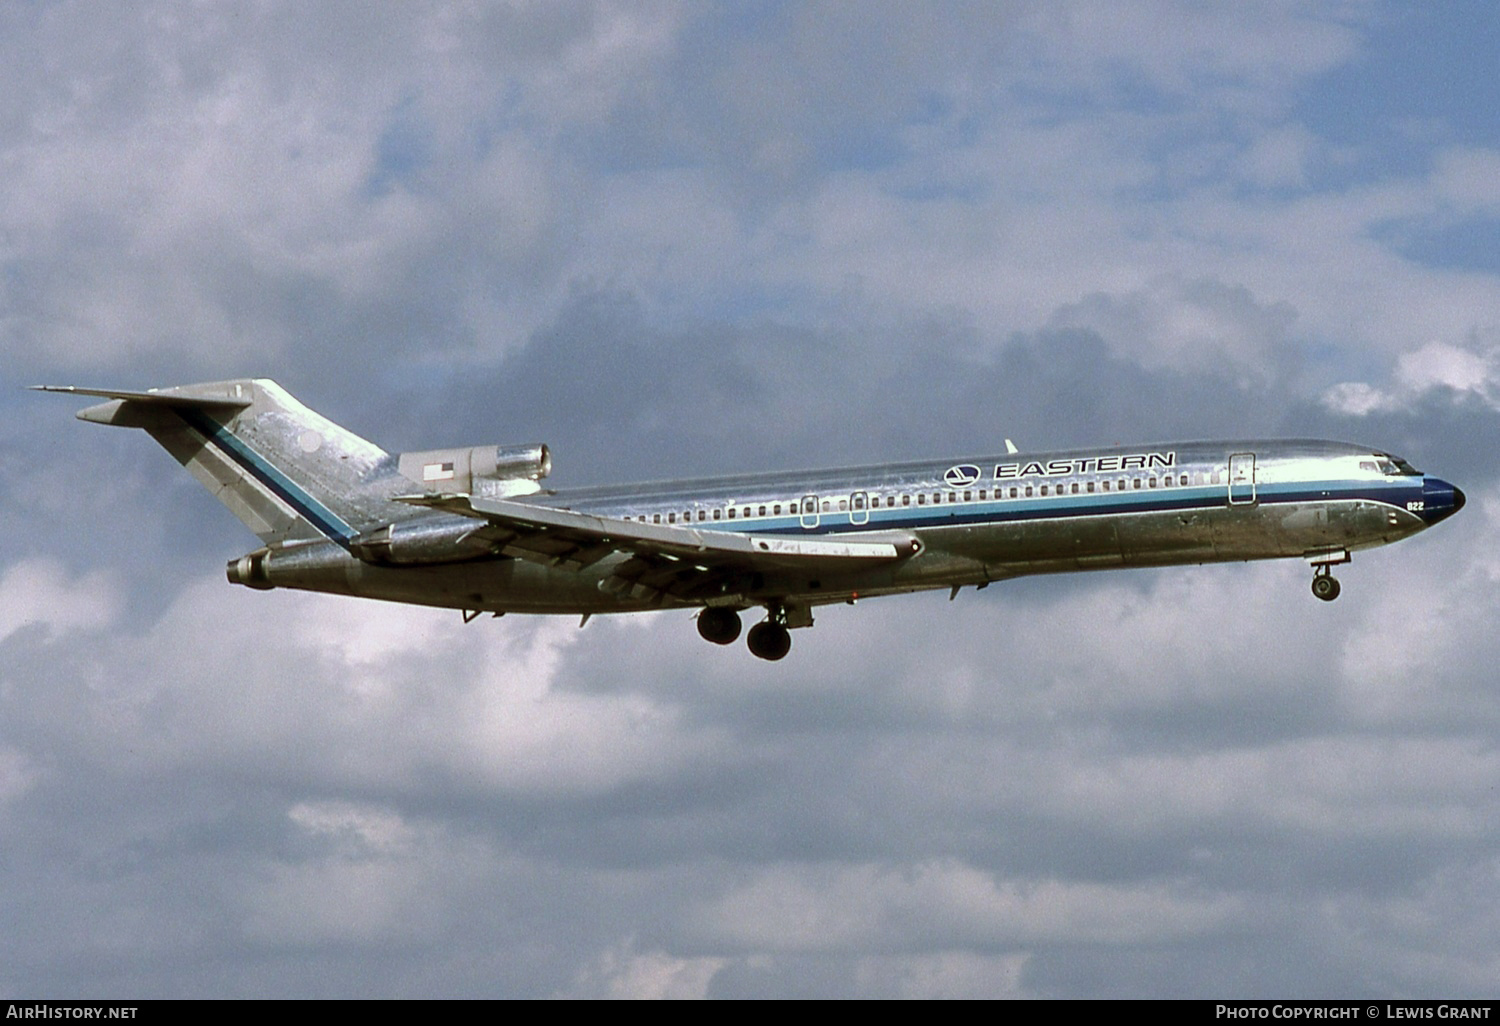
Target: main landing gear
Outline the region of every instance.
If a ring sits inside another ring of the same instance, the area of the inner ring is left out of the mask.
[[[753,626],[747,634],[747,645],[753,656],[770,661],[778,661],[788,655],[791,645],[786,612],[779,608],[772,608],[766,620]],[[704,639],[715,644],[726,645],[733,643],[740,636],[742,625],[739,613],[732,609],[716,607],[702,609],[697,618],[698,631]]]
[[[1339,596],[1341,589],[1340,583],[1331,573],[1331,563],[1316,564],[1314,577],[1311,584],[1311,589],[1314,596],[1323,601],[1332,601]]]
[[[788,628],[769,619],[753,626],[747,636],[747,645],[753,656],[770,661],[776,661],[785,657],[790,650],[791,640]]]
[[[742,627],[740,616],[735,610],[721,607],[710,607],[704,609],[698,614],[697,623],[699,634],[706,640],[717,645],[727,645],[732,643],[739,637]]]

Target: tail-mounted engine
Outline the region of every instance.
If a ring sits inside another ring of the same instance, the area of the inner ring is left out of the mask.
[[[493,554],[493,547],[479,534],[484,524],[456,517],[445,518],[434,521],[418,520],[387,525],[361,535],[351,541],[350,552],[364,562],[403,565],[423,565],[465,561]]]
[[[422,451],[400,454],[398,462],[399,473],[428,493],[453,493],[501,498],[540,492],[538,481],[551,473],[551,457],[546,444],[520,446],[489,446]],[[490,542],[480,534],[483,524],[455,516],[435,519],[421,518],[389,524],[359,535],[350,544],[351,553],[365,562],[398,565],[427,565],[470,560],[494,554]]]
[[[551,455],[545,443],[520,446],[487,446],[402,453],[399,458],[399,473],[429,492],[446,492],[498,496],[532,494],[541,490],[536,482],[548,476],[551,470]]]

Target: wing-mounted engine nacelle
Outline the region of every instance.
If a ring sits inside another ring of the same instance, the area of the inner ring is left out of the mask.
[[[536,482],[551,474],[551,455],[545,443],[519,446],[487,446],[424,451],[400,454],[398,463],[399,473],[429,492],[449,492],[498,497],[533,494],[542,490]]]

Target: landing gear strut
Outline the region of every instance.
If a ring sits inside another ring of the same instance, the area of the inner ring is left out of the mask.
[[[1325,563],[1316,565],[1315,574],[1311,584],[1311,589],[1315,597],[1324,601],[1332,601],[1339,596],[1341,589],[1340,583],[1331,573],[1331,565]]]

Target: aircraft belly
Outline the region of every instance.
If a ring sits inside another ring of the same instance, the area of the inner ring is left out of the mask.
[[[600,574],[556,568],[522,560],[498,559],[430,565],[386,566],[362,562],[334,544],[323,543],[269,550],[263,561],[265,586],[339,594],[447,608],[500,612],[567,613],[628,611],[660,606],[609,593],[599,588]]]
[[[917,562],[929,562],[928,576],[960,576],[965,569],[974,580],[996,580],[1029,573],[1056,572],[1120,565],[1124,560],[1116,518],[1107,516],[1038,519],[921,532],[929,548]],[[918,579],[913,567],[897,576],[903,584]]]
[[[1383,503],[1362,500],[1328,505],[1327,515],[1330,532],[1337,543],[1351,550],[1368,548],[1393,542],[1424,529],[1428,525],[1419,517],[1403,509]]]
[[[1299,554],[1307,548],[1327,547],[1326,532],[1317,526],[1317,518],[1307,527],[1288,531],[1284,525],[1286,516],[1298,516],[1299,512],[1287,504],[1248,503],[1228,506],[1215,510],[1212,517],[1214,546],[1219,560],[1245,560]],[[1306,544],[1296,544],[1299,536],[1307,539]]]
[[[1125,562],[1131,565],[1171,565],[1206,562],[1217,558],[1214,535],[1213,516],[1217,511],[1201,509],[1189,509],[1135,514],[1119,518],[1118,529]]]
[[[1213,516],[1215,548],[1219,559],[1238,560],[1302,555],[1311,552],[1342,548],[1351,550],[1381,545],[1412,533],[1422,526],[1419,518],[1385,504],[1362,499],[1356,500],[1284,503],[1260,503],[1222,508]]]

